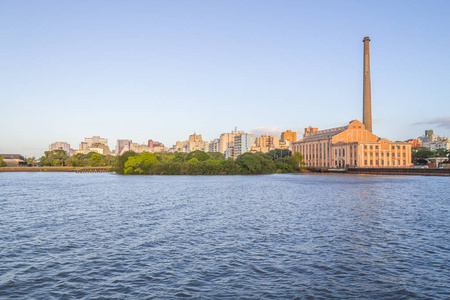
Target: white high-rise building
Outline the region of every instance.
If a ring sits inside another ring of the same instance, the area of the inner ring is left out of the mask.
[[[67,156],[70,156],[70,144],[69,144],[65,142],[56,142],[50,145],[49,146],[49,151],[60,150],[64,150]]]

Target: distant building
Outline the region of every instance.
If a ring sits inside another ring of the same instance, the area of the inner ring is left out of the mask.
[[[7,166],[12,167],[14,167],[23,166],[27,164],[24,156],[23,156],[19,154],[0,154],[0,157],[2,157]]]
[[[177,141],[175,145],[173,147],[174,152],[188,153],[188,145],[189,141],[181,141],[183,142]]]
[[[409,167],[412,165],[411,160],[411,144],[404,142],[390,142],[389,140],[380,138],[369,131],[365,129],[365,125],[356,120],[351,122],[346,126],[318,131],[311,127],[306,128],[304,138],[292,144],[293,152],[300,152],[303,156],[307,167],[373,167]]]
[[[205,141],[202,140],[202,136],[194,133],[194,134],[189,136],[188,148],[188,152],[192,152],[198,150],[205,151]]]
[[[94,136],[91,138],[85,138],[85,141],[80,143],[79,148],[79,150],[74,151],[77,153],[86,154],[90,152],[95,152],[104,155],[114,154],[110,151],[108,144],[108,140],[104,138],[100,138],[99,136]]]
[[[88,147],[83,149],[75,150],[75,154],[87,154],[91,152],[98,153],[104,155],[114,155],[114,153],[112,153],[107,145],[96,145],[94,146]]]
[[[198,135],[194,133],[194,134],[190,135],[188,140],[186,141],[177,141],[175,145],[173,147],[171,151],[176,152],[187,153],[198,150],[208,152],[209,148],[208,150],[209,145],[204,141],[203,140],[201,135]]]
[[[125,147],[128,146],[128,150],[132,142],[132,140],[124,139],[118,139],[117,142],[115,149],[115,153],[116,155],[120,155],[120,154]]]
[[[161,143],[156,141],[152,141],[153,145],[153,152],[156,153],[163,152],[167,152],[168,150],[168,148],[164,146],[165,145]],[[149,142],[151,141],[150,139]]]
[[[422,143],[423,147],[427,147],[426,144],[438,141],[440,138],[439,136],[435,136],[433,130],[429,129],[431,130],[425,130],[425,135],[418,137],[418,141],[419,141]]]
[[[306,128],[305,127],[304,134],[304,138],[305,136],[305,135],[309,135],[310,134],[318,131],[318,128],[315,128],[310,126]]]
[[[148,147],[151,148],[151,152],[153,153],[162,152],[167,152],[168,150],[163,144],[157,141],[154,141],[150,139],[149,141],[148,139]]]
[[[215,139],[209,143],[208,148],[208,152],[221,152],[220,149],[220,139]]]
[[[85,138],[85,140],[83,144],[87,145],[87,147],[90,147],[96,145],[106,145],[107,147],[108,141],[106,138],[102,138],[99,136],[94,136],[91,138]],[[81,147],[80,148],[81,150]]]
[[[135,143],[131,143],[130,145],[130,149],[128,149],[137,153],[141,153],[146,152],[152,153],[153,151],[153,147],[149,147],[148,145],[144,144]]]
[[[280,141],[279,145],[279,149],[283,149],[290,150],[291,148],[291,146],[292,142],[288,140],[283,140],[285,141]]]
[[[441,149],[448,150],[450,150],[450,140],[447,138],[442,138],[439,140],[434,142],[430,142],[425,144],[427,149],[434,151]]]
[[[441,149],[443,149],[450,150],[450,146],[449,139],[444,137],[444,138],[434,135],[434,134],[433,130],[429,129],[431,130],[425,130],[425,135],[417,138],[417,141],[422,144],[422,147],[434,151]]]
[[[244,134],[244,132],[242,131],[237,131],[237,128],[235,128],[235,130],[230,133],[222,133],[219,139],[219,152],[223,153],[224,155],[228,148],[233,148],[234,146],[234,140],[235,136],[242,134]]]
[[[291,130],[287,130],[287,131],[281,133],[281,140],[282,142],[286,141],[295,142],[297,141],[297,132],[292,132]]]
[[[410,143],[412,148],[422,147],[422,143],[419,140],[415,139],[410,139],[406,141],[406,142]]]
[[[204,148],[204,150],[202,151],[207,152],[211,152],[209,150],[211,142],[205,141]]]
[[[225,154],[227,158],[231,157],[235,159],[240,155],[249,151],[254,143],[254,134],[249,134],[244,133],[234,136],[234,138],[233,147],[229,147],[226,152]]]
[[[256,147],[258,147],[259,148],[261,152],[266,153],[272,150],[280,148],[280,145],[279,138],[271,135],[263,135],[257,138],[256,139]]]
[[[71,153],[70,144],[69,144],[65,142],[56,142],[54,143],[49,145],[49,151],[61,150],[65,151],[66,155],[70,157],[71,155]]]
[[[248,134],[244,133],[242,134],[236,135],[234,138],[234,154],[235,158],[241,154],[248,152],[254,143],[254,135],[252,134]]]
[[[167,151],[167,149],[163,144],[156,141],[150,140],[148,140],[147,144],[131,143],[127,143],[128,140],[122,140],[121,144],[123,144],[117,149],[121,149],[118,155],[122,155],[127,151],[133,151],[137,153],[149,152],[150,153],[162,152]]]

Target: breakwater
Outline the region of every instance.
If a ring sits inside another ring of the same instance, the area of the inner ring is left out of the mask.
[[[450,176],[450,168],[357,168],[337,169],[319,168],[309,167],[306,171],[313,172],[324,173],[345,174],[361,174],[384,175],[410,175],[433,176]]]
[[[2,167],[1,169],[0,167],[0,172],[65,172],[86,173],[105,173],[109,172],[110,168],[111,167]]]
[[[386,175],[412,175],[433,176],[450,176],[450,168],[391,168],[348,168],[345,172],[352,174],[363,174]]]

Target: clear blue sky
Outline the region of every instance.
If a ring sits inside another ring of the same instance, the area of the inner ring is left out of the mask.
[[[290,129],[301,132],[309,125],[323,129],[347,124],[352,119],[362,119],[362,88],[363,36],[370,36],[373,128],[375,134],[393,140],[404,140],[422,135],[425,129],[432,129],[441,136],[450,136],[450,1],[166,1],[0,1],[0,153],[19,153],[29,156],[41,156],[51,142],[67,140],[75,150],[82,139],[96,135],[108,138],[111,150],[119,137],[143,143],[152,138],[170,146],[195,132],[210,140],[235,128],[256,133],[270,133]]]

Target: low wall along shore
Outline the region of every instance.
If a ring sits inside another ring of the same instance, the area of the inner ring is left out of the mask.
[[[66,172],[87,173],[102,173],[109,172],[110,168],[111,167],[2,167],[1,169],[0,167],[0,172]]]
[[[364,174],[381,175],[411,175],[434,176],[450,176],[450,168],[428,168],[423,169],[419,168],[353,168],[333,170],[329,170],[325,168],[307,168],[307,171],[313,172],[330,173]],[[88,173],[106,173],[110,172],[110,167],[1,167],[0,172],[65,172]]]
[[[434,176],[450,176],[450,168],[359,168],[337,169],[333,169],[312,167],[308,167],[306,171],[323,173],[344,174],[360,174],[383,175],[411,175]]]
[[[348,168],[346,173],[355,174],[364,174],[385,175],[412,175],[435,176],[450,176],[450,168]]]

